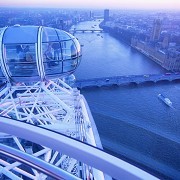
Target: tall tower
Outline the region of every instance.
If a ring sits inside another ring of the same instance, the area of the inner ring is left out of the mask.
[[[109,9],[105,9],[104,12],[104,21],[108,21],[109,19]]]
[[[93,12],[91,10],[89,14],[90,19],[94,18],[93,17]]]
[[[168,48],[169,44],[169,37],[170,36],[166,35],[163,40],[162,45],[163,48]]]
[[[162,26],[162,23],[160,19],[155,19],[157,20],[154,20],[152,33],[151,36],[151,41],[155,41],[159,40],[160,35]]]

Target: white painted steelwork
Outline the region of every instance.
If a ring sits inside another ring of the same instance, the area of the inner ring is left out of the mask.
[[[93,145],[93,146],[97,146],[94,135],[92,131],[91,121],[90,120],[84,103],[84,99],[77,89],[72,88],[60,79],[57,79],[53,81],[52,80],[34,83],[36,84],[27,85],[23,83],[19,83],[12,86],[9,82],[6,85],[0,94],[2,98],[0,105],[0,114],[1,116],[10,118],[10,124],[19,123],[12,119],[16,119],[21,122],[29,123],[41,127],[60,132],[68,136]],[[92,168],[76,159],[65,154],[59,149],[52,149],[51,145],[52,141],[44,137],[44,141],[51,143],[47,147],[43,145],[43,143],[36,142],[37,139],[41,139],[40,136],[32,132],[24,131],[27,136],[32,138],[30,139],[26,138],[24,135],[16,137],[16,132],[23,132],[19,126],[15,131],[9,125],[10,132],[2,133],[0,135],[0,142],[14,147],[22,151],[28,153],[44,160],[78,177],[85,179],[94,174],[102,179],[104,179],[103,173]],[[36,170],[32,169],[32,174],[23,171],[23,176],[34,177],[38,178],[43,173],[40,173]],[[1,168],[1,172],[5,172],[4,170],[13,165],[8,162],[2,161]],[[19,168],[20,164],[15,162],[14,162],[13,168],[10,168],[8,173],[12,174],[12,170],[15,168]],[[45,132],[48,137],[50,132]],[[9,176],[6,170],[5,174]],[[18,173],[22,171],[18,169]],[[25,124],[22,124],[25,128]],[[72,151],[71,147],[69,150]],[[1,128],[2,132],[4,132]]]
[[[19,167],[18,166],[22,164],[28,165],[28,166],[32,167],[32,168],[44,173],[45,174],[47,174],[43,176],[46,177],[47,175],[55,179],[70,179],[79,180],[81,179],[77,177],[49,163],[40,159],[36,158],[36,156],[33,156],[26,153],[22,151],[20,151],[11,147],[0,144],[0,155],[4,155],[4,157],[9,158],[13,158],[11,159],[15,160],[19,162],[13,165],[7,162],[2,159],[0,159],[0,164],[1,164],[0,168],[0,172],[4,174],[11,179],[20,179],[22,180],[22,178],[20,178],[9,170],[14,169],[14,171],[27,177],[31,179],[37,179],[37,177],[27,172]],[[41,178],[43,177],[42,174],[38,177]],[[1,166],[5,166],[5,168],[3,167]]]

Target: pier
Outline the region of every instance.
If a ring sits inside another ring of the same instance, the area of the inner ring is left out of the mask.
[[[80,89],[86,87],[91,87],[95,86],[98,87],[105,86],[120,85],[132,83],[141,84],[139,83],[150,82],[167,81],[171,81],[180,79],[180,74],[176,73],[170,74],[172,73],[168,73],[164,74],[155,74],[137,75],[130,75],[122,76],[104,77],[99,78],[85,79],[77,80],[75,84],[75,87],[80,88]]]

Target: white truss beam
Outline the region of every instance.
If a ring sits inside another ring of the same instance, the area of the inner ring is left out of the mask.
[[[56,79],[55,82],[51,81],[43,82],[38,82],[33,85],[27,85],[27,86],[23,83],[19,83],[14,85],[8,84],[6,88],[0,94],[4,97],[1,99],[0,110],[0,115],[7,117],[14,118],[20,121],[38,125],[42,127],[60,132],[83,141],[87,140],[86,135],[86,127],[84,119],[86,119],[80,111],[81,107],[80,103],[81,97],[79,92],[77,89],[73,89],[65,83],[60,79]],[[17,145],[17,146],[21,151],[26,152],[32,153],[35,157],[43,157],[45,161],[49,162],[57,166],[63,166],[67,169],[72,173],[79,175],[79,165],[78,161],[74,160],[68,156],[56,151],[55,152],[48,148],[41,146],[42,150],[37,150],[37,152],[33,153],[33,148],[31,144],[28,148],[24,143],[28,140],[22,140],[14,136],[10,136],[4,133],[2,134],[1,138],[7,139],[8,138]],[[8,165],[9,171],[13,170],[22,164],[18,162],[15,162]],[[41,176],[38,172],[33,169],[32,170],[34,174],[31,176]]]

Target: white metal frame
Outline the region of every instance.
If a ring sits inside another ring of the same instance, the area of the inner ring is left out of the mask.
[[[13,124],[13,119],[17,119],[19,121],[29,123],[63,133],[67,135],[88,143],[92,143],[94,137],[90,132],[91,127],[91,123],[84,107],[82,107],[82,96],[77,89],[73,89],[68,85],[60,79],[53,80],[55,81],[50,80],[29,85],[23,83],[19,83],[12,86],[9,82],[4,89],[0,92],[0,96],[2,97],[0,105],[0,115],[11,119]],[[33,152],[33,145],[26,147],[27,138],[23,139],[21,138],[26,136],[18,137],[14,136],[11,130],[12,135],[8,135],[3,133],[0,134],[0,140],[6,143],[10,141],[12,145],[16,147],[23,152],[28,152],[53,164],[73,174],[73,175],[80,176],[81,171],[81,178],[86,178],[89,174],[93,175],[92,168],[72,158],[57,151],[52,150],[51,146],[46,147],[42,145],[41,147],[42,149],[34,153]],[[3,168],[7,169],[7,167],[12,166],[17,169],[20,163],[13,163],[13,165],[2,162],[1,165],[1,171],[4,172]],[[33,175],[27,175],[33,177],[34,176],[39,177],[40,175],[37,171],[33,169]],[[40,138],[38,136],[34,137],[34,143],[36,138]],[[13,169],[11,168],[10,167],[9,172]],[[32,134],[27,135],[32,137]],[[92,145],[96,145],[95,143]]]
[[[10,75],[9,72],[6,70],[8,69],[5,61],[4,54],[4,44],[2,43],[3,41],[3,36],[7,28],[8,27],[6,27],[2,29],[0,33],[0,66],[3,73],[7,80],[10,81],[10,77],[9,79]]]

